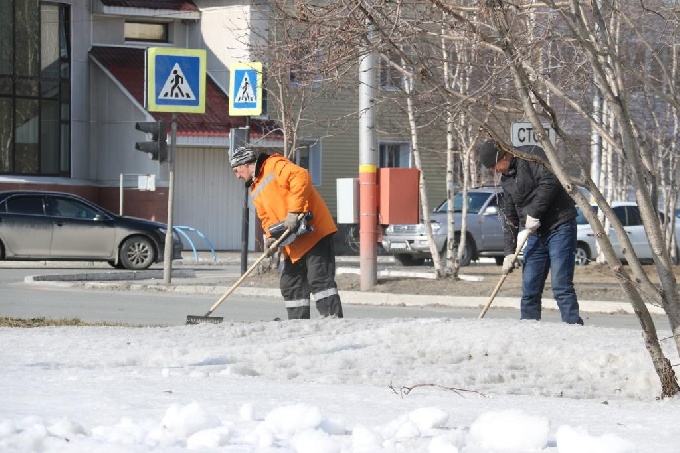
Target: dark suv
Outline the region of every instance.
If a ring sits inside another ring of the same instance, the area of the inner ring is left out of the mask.
[[[502,264],[504,253],[502,222],[499,216],[503,193],[500,187],[480,187],[467,190],[468,204],[465,251],[460,264],[466,266],[481,257],[494,257],[497,264]],[[382,244],[385,251],[394,256],[402,265],[419,265],[431,257],[425,226],[423,223],[406,225],[388,225],[383,232]],[[447,216],[448,203],[445,199],[430,215],[435,243],[441,255],[445,252],[448,233]],[[453,198],[454,209],[455,247],[459,243],[462,216],[463,193],[459,191]]]

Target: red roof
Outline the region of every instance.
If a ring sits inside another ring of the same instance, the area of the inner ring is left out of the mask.
[[[190,0],[100,0],[103,5],[111,7],[136,8],[159,9],[182,11],[199,11],[198,7]]]
[[[229,115],[229,100],[227,95],[211,78],[207,76],[206,91],[205,114],[193,114],[177,113],[177,120],[178,135],[189,136],[228,136],[230,128],[245,127],[246,117]],[[140,105],[144,105],[145,71],[145,49],[140,48],[94,46],[90,50],[90,55],[110,72]],[[260,136],[275,129],[275,123],[271,121],[252,120],[251,125],[251,134]],[[148,112],[157,120],[170,121],[173,114],[167,113]]]

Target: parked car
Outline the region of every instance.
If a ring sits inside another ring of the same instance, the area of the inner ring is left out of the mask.
[[[468,204],[465,252],[460,262],[461,266],[466,266],[480,257],[494,257],[497,264],[502,264],[504,254],[502,222],[499,216],[499,207],[502,202],[503,193],[500,187],[479,187],[467,191]],[[421,224],[389,225],[383,230],[382,245],[387,253],[393,255],[402,265],[420,265],[431,256],[425,225]],[[447,217],[448,203],[445,199],[430,215],[435,244],[441,255],[445,252],[448,229]],[[459,192],[453,197],[454,225],[454,235],[456,247],[460,239],[463,201],[463,193]]]
[[[635,202],[612,202],[612,209],[622,224],[631,242],[636,256],[643,262],[653,260],[653,255],[643,224],[639,208]],[[597,252],[596,239],[591,227],[583,215],[581,210],[577,207],[578,214],[577,219],[577,242],[576,265],[585,265],[596,258]],[[608,235],[616,254],[619,259],[624,259],[620,244],[614,230],[610,228]],[[680,238],[680,223],[676,228],[676,238]],[[598,207],[593,204],[592,209],[597,213]]]
[[[0,191],[0,259],[15,260],[64,260],[107,261],[112,267],[136,270],[146,269],[154,263],[163,261],[164,248],[167,225],[143,219],[116,215],[81,197],[67,193],[32,191]],[[182,244],[177,232],[173,232],[173,259],[181,258]]]

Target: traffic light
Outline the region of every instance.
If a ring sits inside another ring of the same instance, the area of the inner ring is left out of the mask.
[[[161,121],[155,122],[137,122],[135,126],[136,129],[151,135],[151,141],[141,142],[136,142],[135,149],[148,153],[150,158],[153,160],[157,160],[161,163],[168,161],[167,130],[167,122]]]

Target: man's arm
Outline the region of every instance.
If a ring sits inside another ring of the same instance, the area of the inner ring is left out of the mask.
[[[527,164],[532,178],[535,185],[533,196],[529,204],[523,209],[527,215],[539,220],[551,207],[559,190],[561,185],[556,175],[542,165],[535,162],[528,162]]]
[[[286,197],[287,211],[290,213],[300,213],[308,210],[308,202],[312,186],[311,178],[307,170],[294,164],[290,160],[279,164],[279,168],[276,169],[276,173],[280,186],[285,188],[289,192]]]
[[[503,224],[504,238],[504,251],[505,255],[514,254],[516,246],[517,235],[519,230],[519,216],[514,201],[509,193],[505,192],[501,214]]]

